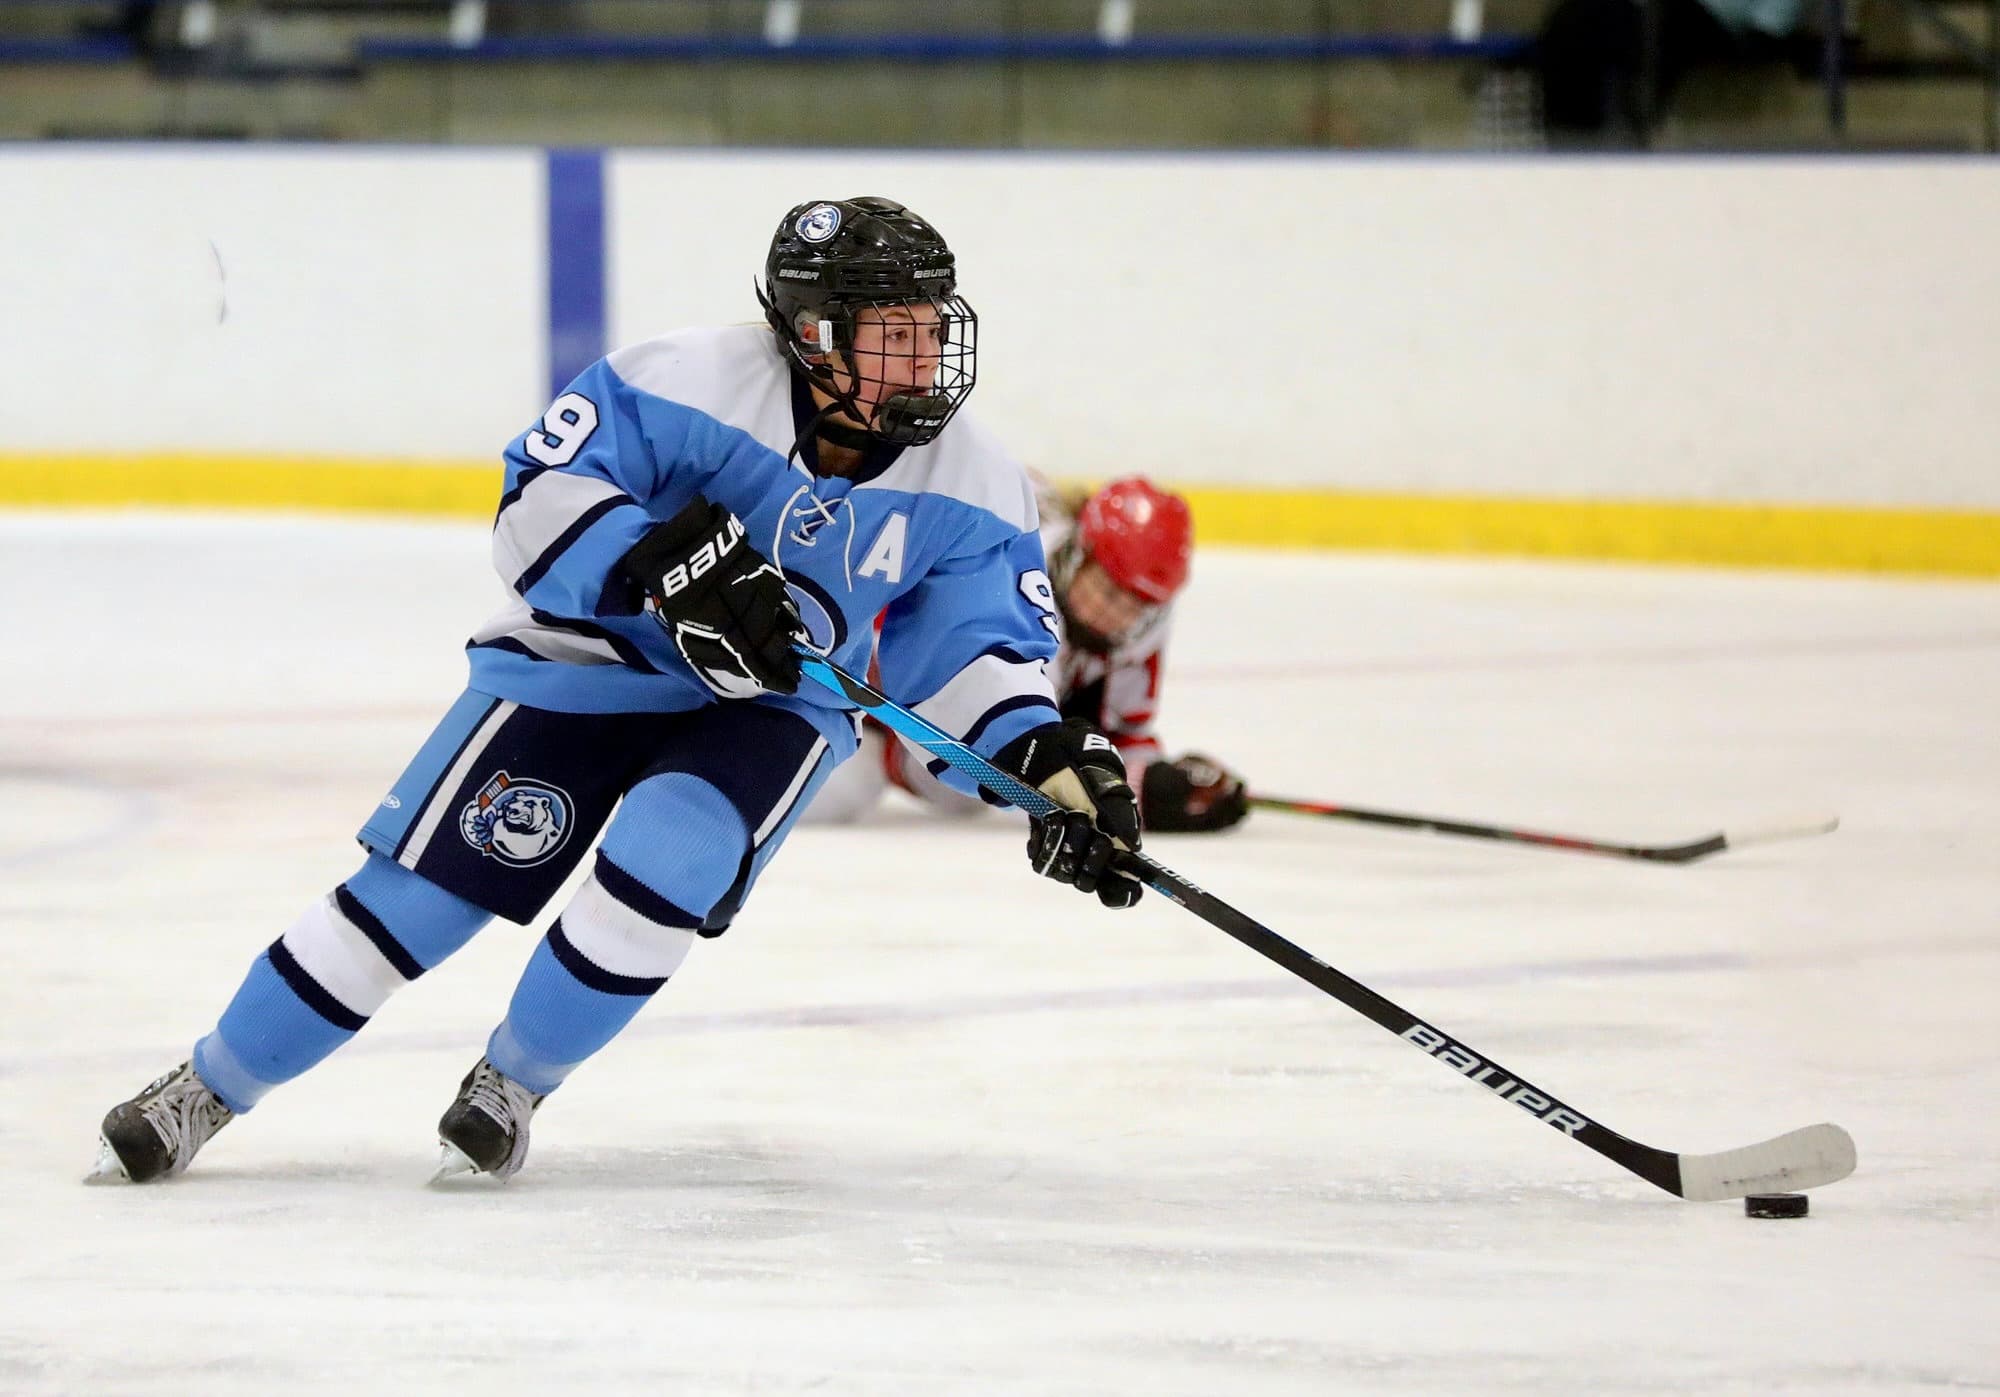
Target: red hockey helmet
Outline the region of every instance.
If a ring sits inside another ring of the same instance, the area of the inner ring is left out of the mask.
[[[1169,602],[1187,581],[1193,540],[1190,507],[1180,495],[1159,489],[1143,476],[1130,476],[1111,482],[1088,498],[1078,516],[1076,538],[1086,556],[1096,562],[1117,586],[1156,605]]]

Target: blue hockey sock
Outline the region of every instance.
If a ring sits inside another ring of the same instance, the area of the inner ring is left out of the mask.
[[[274,966],[269,949],[259,955],[221,1017],[217,1027],[196,1044],[193,1055],[194,1068],[205,1084],[234,1112],[250,1110],[273,1087],[305,1071],[347,1041],[365,1020],[354,1018],[351,1025],[334,1022],[305,1002]]]
[[[729,799],[709,783],[683,774],[667,774],[644,781],[631,792],[605,839],[592,872],[534,953],[516,989],[506,1018],[488,1039],[487,1060],[508,1076],[538,1094],[553,1090],[578,1065],[614,1038],[682,963],[707,912],[727,894],[751,840],[745,822]]]
[[[489,918],[489,914],[378,855],[372,855],[355,875],[310,909],[257,959],[213,1031],[195,1046],[195,1069],[207,1086],[235,1112],[248,1111],[273,1087],[302,1074],[351,1038],[394,991],[436,965],[465,943]]]
[[[666,978],[625,979],[622,985],[582,961],[558,921],[535,951],[518,984],[505,1019],[490,1036],[486,1056],[502,1072],[538,1094],[554,1090],[574,1068],[614,1038],[663,984]],[[587,983],[572,967],[581,963],[590,979]]]

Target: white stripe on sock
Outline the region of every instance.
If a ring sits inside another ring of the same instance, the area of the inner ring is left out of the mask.
[[[662,979],[676,972],[697,937],[693,929],[656,924],[608,894],[594,876],[587,878],[560,916],[563,932],[573,946],[593,964],[612,974],[638,979]]]
[[[281,942],[304,971],[331,996],[356,1015],[366,1018],[372,1016],[406,980],[359,929],[340,914],[331,895],[309,908],[284,934]]]

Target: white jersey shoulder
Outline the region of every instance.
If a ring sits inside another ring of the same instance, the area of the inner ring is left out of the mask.
[[[789,446],[792,437],[788,370],[768,325],[749,324],[675,331],[616,350],[605,361],[621,381],[639,392],[691,407],[770,444],[782,438],[781,452]]]
[[[934,442],[905,450],[886,472],[856,490],[875,488],[941,495],[985,511],[1024,532],[1038,528],[1035,493],[1026,468],[984,426],[960,410]]]

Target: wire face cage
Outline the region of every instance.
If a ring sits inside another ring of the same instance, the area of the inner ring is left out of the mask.
[[[842,301],[837,319],[825,314],[817,321],[815,340],[827,349],[803,357],[810,376],[871,433],[894,444],[915,445],[934,440],[970,393],[976,381],[978,317],[962,296]]]

